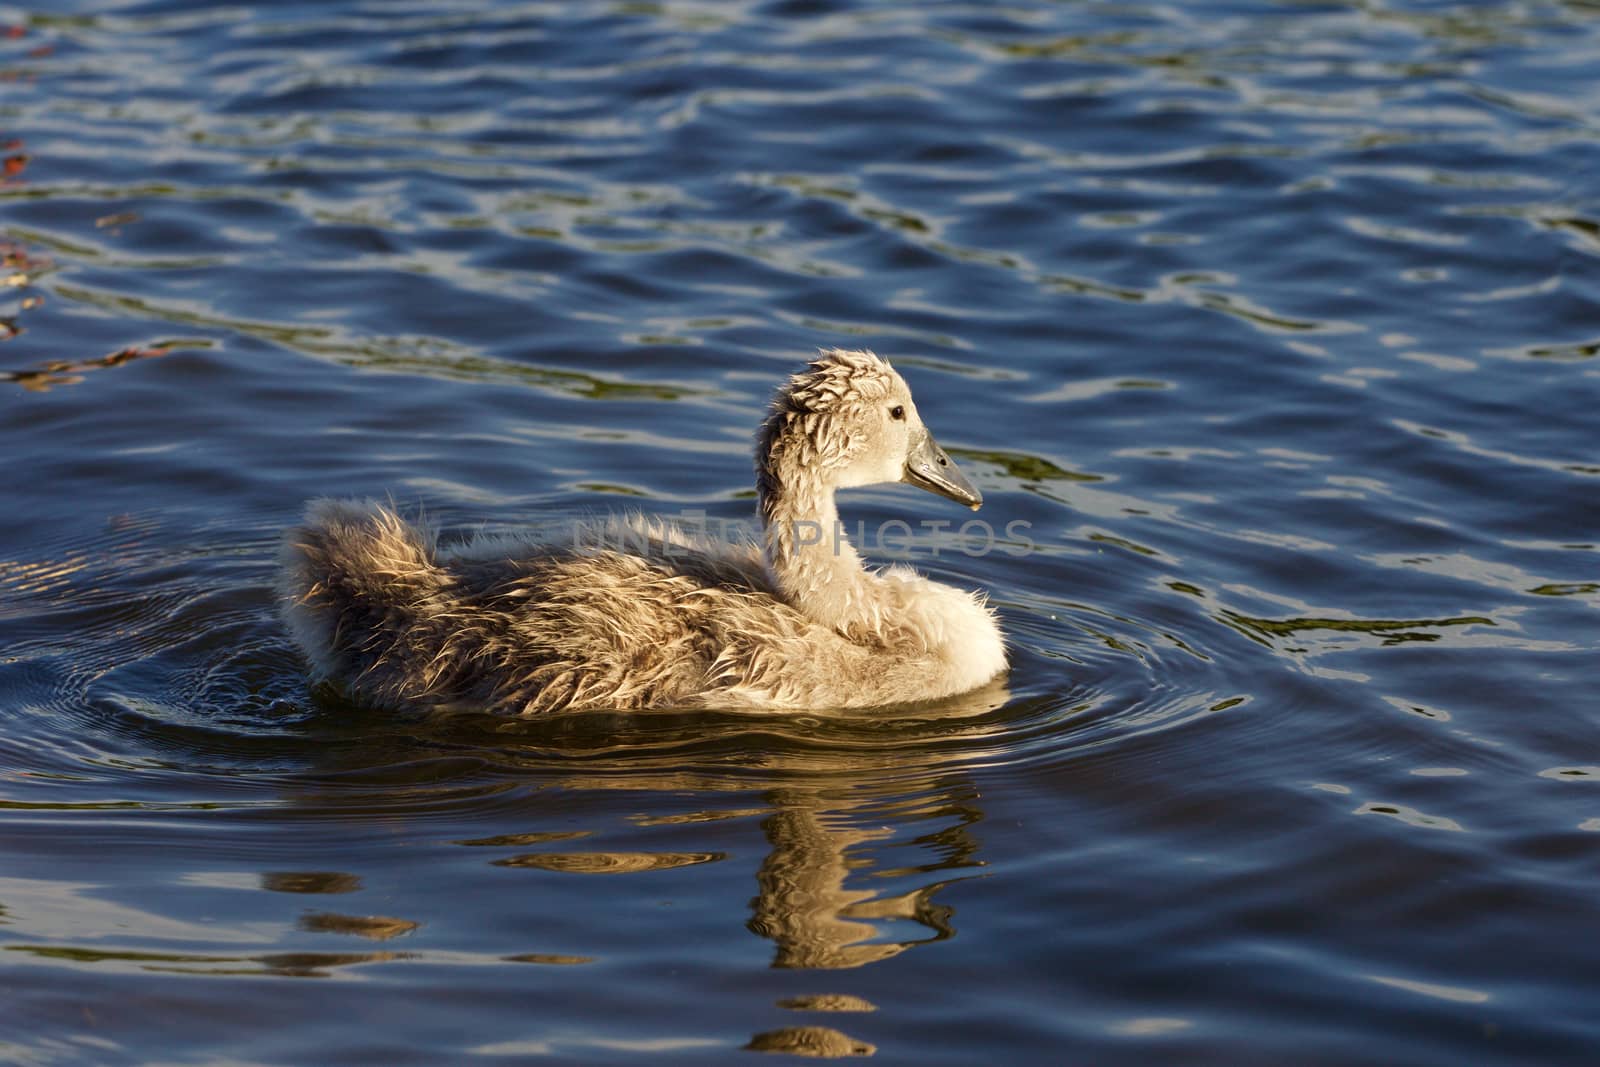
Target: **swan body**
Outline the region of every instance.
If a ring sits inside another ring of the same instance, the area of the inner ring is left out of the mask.
[[[936,583],[901,565],[870,572],[840,532],[833,494],[838,488],[905,480],[977,508],[982,499],[923,427],[904,381],[885,361],[866,351],[828,350],[779,390],[758,436],[756,459],[761,541],[721,541],[660,521],[630,516],[579,525],[560,543],[501,533],[442,548],[429,525],[409,523],[380,502],[322,499],[309,504],[305,521],[284,539],[279,589],[289,629],[318,672],[363,699],[386,705],[448,700],[520,715],[564,710],[663,707],[861,708],[942,698],[975,689],[1005,670],[1003,639],[993,614],[979,595]]]

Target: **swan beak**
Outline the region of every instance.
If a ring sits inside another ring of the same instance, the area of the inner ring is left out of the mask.
[[[924,432],[920,441],[912,448],[906,462],[902,480],[908,483],[953,500],[976,511],[982,505],[982,496],[929,433]]]

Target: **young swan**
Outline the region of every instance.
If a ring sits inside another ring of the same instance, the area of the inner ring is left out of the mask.
[[[318,671],[359,697],[388,706],[423,701],[463,702],[517,715],[577,709],[707,706],[854,708],[936,699],[972,690],[1006,669],[1001,632],[981,596],[925,579],[905,566],[870,572],[840,533],[833,493],[840,488],[904,480],[977,509],[982,498],[923,427],[906,383],[886,362],[867,351],[829,350],[779,390],[759,434],[755,458],[763,544],[715,542],[656,521],[616,518],[582,528],[564,544],[496,534],[452,548],[438,548],[432,529],[410,525],[381,503],[323,499],[309,505],[305,524],[285,536],[280,587],[289,628]]]

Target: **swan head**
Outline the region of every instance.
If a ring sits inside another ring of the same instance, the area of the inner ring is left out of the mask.
[[[757,459],[764,485],[780,465],[821,479],[831,489],[897,482],[910,483],[976,510],[983,499],[922,423],[907,384],[888,362],[867,350],[827,349],[779,389],[761,433]]]

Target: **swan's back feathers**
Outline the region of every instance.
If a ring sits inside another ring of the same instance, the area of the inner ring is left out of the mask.
[[[285,537],[281,593],[291,629],[319,672],[376,704],[398,706],[421,701],[463,702],[522,715],[575,708],[618,709],[660,706],[854,707],[956,692],[970,687],[955,664],[921,662],[928,652],[925,635],[890,612],[878,633],[846,636],[818,624],[776,597],[754,544],[713,542],[649,520],[614,520],[580,529],[570,542],[553,544],[493,535],[441,550],[431,527],[411,525],[381,503],[322,500],[309,506],[305,522]],[[954,598],[976,624],[992,627],[991,615],[972,596],[907,573],[896,576],[896,604],[919,617],[929,596]],[[646,555],[617,538],[647,532],[658,549]],[[999,657],[985,668],[981,682],[1004,666]]]
[[[308,504],[304,525],[287,533],[282,544],[279,586],[291,632],[321,675],[346,679],[364,677],[394,655],[391,634],[410,617],[436,616],[446,609],[450,579],[433,565],[434,533],[426,524],[409,525],[388,508],[374,501],[321,499]]]
[[[482,537],[453,551],[439,551],[433,529],[409,524],[380,503],[322,500],[309,506],[305,522],[285,539],[282,591],[292,631],[320,672],[381,703],[394,705],[423,700],[464,700],[525,712],[568,707],[630,707],[671,700],[703,686],[713,653],[701,647],[700,631],[658,606],[682,603],[705,584],[692,575],[697,570],[728,577],[738,573],[734,565],[684,554],[679,574],[628,553],[606,549],[604,533],[576,540],[581,547],[546,545],[510,537]]]

